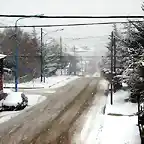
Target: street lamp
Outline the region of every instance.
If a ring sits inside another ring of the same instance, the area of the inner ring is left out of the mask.
[[[22,18],[17,19],[15,23],[15,37],[16,43],[15,56],[15,90],[17,93],[18,89],[18,48],[17,35],[17,24],[19,20],[29,18],[35,18],[35,16],[38,16],[45,15],[43,14],[39,15],[36,15],[28,17]],[[36,18],[37,18],[38,17],[36,17]]]

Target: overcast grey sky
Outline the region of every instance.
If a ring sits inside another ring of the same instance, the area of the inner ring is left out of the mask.
[[[3,0],[1,3],[0,13],[7,14],[30,14],[43,13],[46,15],[100,15],[105,14],[109,15],[111,14],[115,15],[134,14],[140,14],[141,12],[140,8],[142,1],[140,0],[22,0]]]
[[[0,13],[3,14],[31,14],[60,15],[98,15],[96,16],[103,15],[143,15],[144,13],[141,9],[142,0],[22,0],[2,0],[1,2],[0,9]],[[77,41],[75,41],[63,39],[64,43],[68,44],[69,45],[75,45],[75,44],[80,46],[85,45],[87,45],[91,47],[95,47],[95,49],[101,53],[102,53],[105,44],[107,39],[107,35],[111,32],[111,28],[110,26],[106,26],[100,25],[102,26],[87,26],[75,27],[64,28],[64,30],[65,31],[56,33],[50,34],[50,36],[55,36],[59,37],[60,35],[64,38],[65,37],[76,37],[97,36],[105,36],[94,39],[88,39]],[[71,20],[70,19],[64,20],[58,20],[47,19],[43,20],[33,19],[27,19],[19,21],[18,25],[39,24],[53,24],[76,23],[89,22],[93,22],[108,21],[106,20],[93,20],[95,19],[89,20],[84,19],[78,20],[75,19]],[[14,24],[14,23],[16,19],[13,18],[9,19],[4,18],[0,18],[0,24]],[[55,28],[47,28],[47,31],[52,31],[50,30]]]

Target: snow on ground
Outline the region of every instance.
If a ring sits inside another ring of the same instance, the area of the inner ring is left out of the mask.
[[[28,99],[28,108],[27,106],[24,110],[18,111],[10,111],[0,112],[0,123],[2,123],[9,120],[13,117],[14,117],[31,107],[45,100],[46,98],[45,96],[33,94],[26,94],[26,95]],[[36,79],[34,80],[35,82],[35,87],[38,84],[46,86],[44,87],[49,89],[46,91],[49,93],[53,93],[56,91],[51,91],[50,88],[57,88],[65,85],[71,81],[76,79],[79,77],[77,76],[56,76],[54,77],[50,77],[46,79],[46,83],[45,84],[41,84],[39,83],[40,79]],[[4,89],[4,92],[10,94],[10,97],[7,97],[6,102],[5,100],[5,104],[11,105],[15,105],[19,102],[21,102],[21,98],[20,96],[22,92],[13,92],[13,90],[9,89]],[[25,87],[31,86],[32,82],[27,82],[29,83],[25,83],[19,86],[21,86]],[[13,84],[9,84],[8,83],[9,87],[13,86]],[[0,100],[0,104],[4,102],[3,99],[1,102]],[[35,90],[34,88],[33,90]]]
[[[92,77],[89,75],[85,75],[85,77]]]
[[[109,82],[107,80],[103,79],[102,79],[99,84],[99,89],[102,90],[107,90],[108,88]]]
[[[24,111],[7,111],[5,112],[1,112],[0,115],[0,123],[1,123],[5,122],[18,115]]]
[[[100,73],[99,72],[95,72],[93,75],[93,77],[100,77]]]
[[[76,140],[76,144],[82,144],[80,143],[85,144],[99,144],[99,136],[102,130],[104,121],[104,115],[102,113],[102,109],[104,108],[104,104],[106,100],[105,99],[103,96],[100,100],[96,99],[96,100],[90,109],[87,115],[87,119],[86,120],[83,128],[81,132],[80,138],[80,142],[78,143],[77,142]]]
[[[33,80],[29,82],[23,83],[18,84],[18,87],[21,88],[46,88],[51,87],[56,84],[61,83],[62,85],[62,86],[68,82],[69,82],[79,77],[75,76],[53,76],[51,77],[45,78],[45,84],[44,82],[40,82],[40,78],[34,79]],[[14,87],[14,83],[6,83],[5,82],[4,87]],[[60,84],[59,86],[61,86]]]
[[[78,79],[76,78],[80,78],[77,76],[70,76],[65,79],[60,81],[61,82],[54,83],[54,84],[49,87],[51,88],[56,88],[61,87],[67,84],[72,81]]]
[[[99,84],[99,88],[97,88],[101,91],[97,93],[95,98],[88,112],[85,117],[83,128],[80,135],[81,136],[76,136],[73,141],[77,144],[98,144],[99,139],[98,139],[103,127],[104,120],[104,116],[103,114],[105,105],[107,98],[108,97],[104,96],[102,91],[106,90],[108,86],[108,83],[105,79],[101,80]],[[79,137],[79,139],[77,138]]]
[[[129,91],[125,91],[121,90],[119,91],[114,94],[113,95],[113,105],[110,104],[110,94],[107,101],[106,110],[106,114],[110,113],[119,114],[127,115],[131,115],[137,112],[137,104],[129,102],[125,102],[125,98],[126,99],[129,97],[130,93]]]
[[[28,99],[28,106],[24,109],[20,111],[8,111],[0,112],[0,123],[2,123],[9,120],[14,117],[28,109],[33,106],[45,100],[46,98],[45,96],[37,95],[26,95]],[[16,105],[17,105],[17,103],[21,102],[21,99],[22,101],[20,94],[21,96],[21,92],[12,92],[6,99],[1,101],[2,103],[9,106]]]
[[[137,121],[137,117],[133,116],[134,117],[122,116],[105,116],[104,121],[104,123],[101,137],[100,138],[100,144],[104,144],[108,143],[113,144],[141,144],[139,133],[139,130],[137,125],[136,127]]]
[[[103,114],[102,109],[103,111],[104,102],[103,98],[96,103],[96,104],[91,106],[90,112],[88,112],[87,119],[84,126],[82,131],[81,132],[81,142],[75,142],[78,144],[82,143],[85,144],[141,144],[140,136],[139,133],[139,129],[137,125],[138,117],[133,115],[133,114],[137,112],[137,104],[133,104],[129,102],[125,102],[124,100],[129,96],[130,92],[126,91],[120,90],[113,95],[113,105],[110,105],[110,95],[108,95],[106,105],[105,114]],[[103,80],[100,85],[106,87],[107,85],[107,81]]]
[[[39,103],[40,103],[46,99],[46,97],[45,96],[37,95],[28,94],[26,95],[28,98],[28,106],[33,106]]]
[[[10,90],[12,89],[5,88],[4,87],[3,92],[9,94],[14,91]]]
[[[130,92],[121,90],[117,92],[113,95],[114,102],[113,100],[113,105],[110,105],[110,94],[108,97],[108,101],[106,107],[106,113],[104,117],[104,123],[101,138],[100,136],[101,142],[101,144],[109,143],[114,144],[140,144],[141,142],[140,140],[139,129],[137,125],[138,120],[137,116],[130,116],[133,114],[137,112],[137,104],[133,104],[129,102],[125,102],[124,99],[126,99],[130,94]],[[107,115],[110,114],[112,115]]]

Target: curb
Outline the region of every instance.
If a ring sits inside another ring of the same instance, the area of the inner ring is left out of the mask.
[[[20,87],[17,89],[39,89],[44,88],[46,87]],[[49,86],[50,89],[51,87],[64,81],[65,80],[71,79],[69,78],[71,77],[67,78],[56,83]],[[16,88],[12,86],[13,87],[7,86],[2,87],[5,88],[14,88],[12,89]]]

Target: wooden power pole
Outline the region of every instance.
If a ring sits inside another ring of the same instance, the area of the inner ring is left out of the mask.
[[[116,40],[114,35],[113,38],[113,46],[114,58],[114,71],[116,74]]]
[[[41,83],[43,80],[43,29],[41,27]]]
[[[113,32],[112,30],[111,37],[111,98],[110,102],[112,106],[113,102],[113,69],[114,71],[113,66],[113,62],[114,64],[113,59],[113,39],[114,35],[113,37]]]
[[[63,52],[62,47],[62,37],[60,37],[60,59],[61,71],[61,76],[62,74],[62,50]]]

